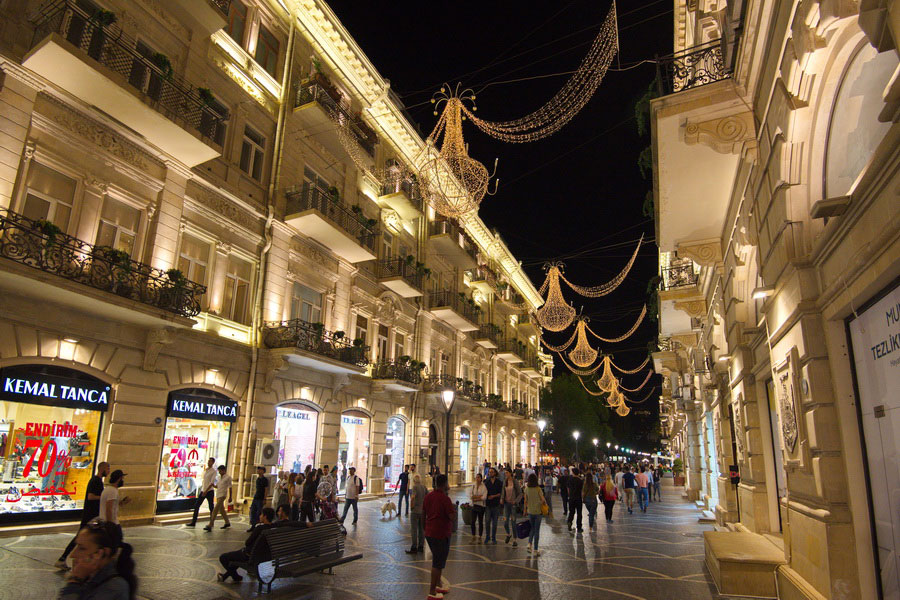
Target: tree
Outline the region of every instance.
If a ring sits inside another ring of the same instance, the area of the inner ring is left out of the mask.
[[[544,435],[544,449],[549,452],[553,452],[564,458],[571,458],[575,451],[575,442],[571,432],[578,430],[581,435],[579,442],[579,454],[581,458],[593,457],[592,438],[596,437],[602,440],[605,452],[605,441],[613,441],[613,431],[609,424],[613,416],[610,409],[606,407],[604,398],[593,396],[586,392],[576,375],[567,373],[554,377],[549,386],[542,389],[541,400],[541,409],[551,414],[549,425]]]

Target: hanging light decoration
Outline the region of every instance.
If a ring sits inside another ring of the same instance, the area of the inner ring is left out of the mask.
[[[571,305],[566,303],[561,291],[559,281],[562,265],[561,263],[549,263],[544,266],[547,271],[547,277],[539,293],[547,293],[544,305],[536,311],[536,316],[541,326],[549,331],[556,332],[562,331],[572,323],[576,314],[576,310]]]
[[[588,286],[590,287],[579,286],[567,280],[560,270],[558,278],[565,282],[573,291],[585,297],[596,298],[607,295],[617,288],[626,278],[636,259],[643,241],[643,235],[642,235],[632,256],[622,271],[611,280],[598,286]]]
[[[482,163],[468,156],[462,130],[464,101],[471,102],[473,111],[475,96],[471,89],[459,91],[459,85],[454,91],[446,84],[431,102],[436,104],[434,114],[438,114],[437,109],[443,104],[443,109],[433,131],[428,138],[424,157],[419,167],[422,189],[426,200],[439,214],[451,218],[458,218],[477,209],[481,201],[488,192],[489,182],[492,177]],[[440,149],[436,148],[440,141]]]
[[[626,416],[630,413],[630,409],[626,404],[622,403],[616,408],[616,412],[618,415],[623,417]]]
[[[642,311],[633,326],[624,334],[615,338],[606,338],[599,335],[586,326],[587,331],[591,333],[595,337],[601,341],[609,343],[615,343],[623,341],[632,335],[640,325],[644,319],[647,313],[647,308],[644,304]]]
[[[617,388],[618,382],[612,372],[611,365],[612,364],[609,356],[603,356],[603,372],[600,378],[595,382],[602,391],[611,392]]]
[[[593,364],[598,355],[598,351],[593,349],[588,343],[585,331],[587,317],[578,317],[576,326],[577,342],[575,348],[569,352],[569,359],[578,367],[586,368]]]
[[[641,370],[648,365],[649,361],[649,356],[644,359],[644,360],[639,366],[633,369],[624,369],[614,364],[610,358],[610,363],[615,369],[624,374],[635,374]]]

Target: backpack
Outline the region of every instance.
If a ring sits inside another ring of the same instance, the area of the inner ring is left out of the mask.
[[[357,481],[358,481],[358,494],[362,494],[364,489],[364,484],[362,479],[357,476],[355,476]]]

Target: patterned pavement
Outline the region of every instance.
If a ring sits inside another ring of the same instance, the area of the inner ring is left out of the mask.
[[[541,532],[540,558],[526,553],[527,539],[516,548],[505,545],[500,534],[496,546],[477,543],[463,526],[454,537],[444,578],[451,584],[451,599],[540,599],[721,600],[704,565],[702,531],[712,527],[698,524],[695,505],[682,501],[679,490],[665,486],[662,503],[652,503],[647,513],[630,515],[618,504],[612,525],[605,524],[601,508],[596,532],[588,532],[586,510],[584,533],[567,532],[558,495],[553,499],[557,517],[545,519]],[[431,554],[407,555],[403,552],[409,547],[408,518],[386,518],[380,514],[381,499],[361,503],[359,525],[348,525],[347,551],[364,553],[364,559],[336,568],[333,575],[315,574],[296,579],[276,580],[270,599],[361,600],[394,600],[423,599],[427,594]],[[220,584],[216,580],[219,553],[239,548],[246,535],[246,520],[232,518],[233,528],[208,532],[176,526],[145,526],[126,528],[126,539],[134,546],[140,584],[139,597],[151,600],[216,600],[256,597],[256,584],[247,578],[240,584]],[[62,585],[62,574],[51,566],[70,538],[69,533],[0,538],[0,600],[53,599]],[[465,491],[454,489],[453,498],[465,501]]]

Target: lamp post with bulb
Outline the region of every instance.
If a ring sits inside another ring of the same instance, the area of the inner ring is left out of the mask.
[[[446,389],[441,392],[441,397],[447,411],[446,418],[445,456],[445,473],[449,479],[450,465],[450,446],[451,442],[450,435],[451,429],[450,422],[450,418],[455,398],[455,391],[452,389]]]
[[[593,438],[592,440],[595,450],[594,456],[594,460],[595,464],[598,460],[598,457],[597,448],[599,441],[597,438]]]
[[[547,422],[545,419],[539,419],[537,422],[537,426],[539,430],[539,462],[542,463],[542,438],[544,429],[546,428]]]
[[[580,432],[576,430],[572,434],[575,440],[575,462],[577,463],[579,459],[578,452],[578,440],[580,436]]]

